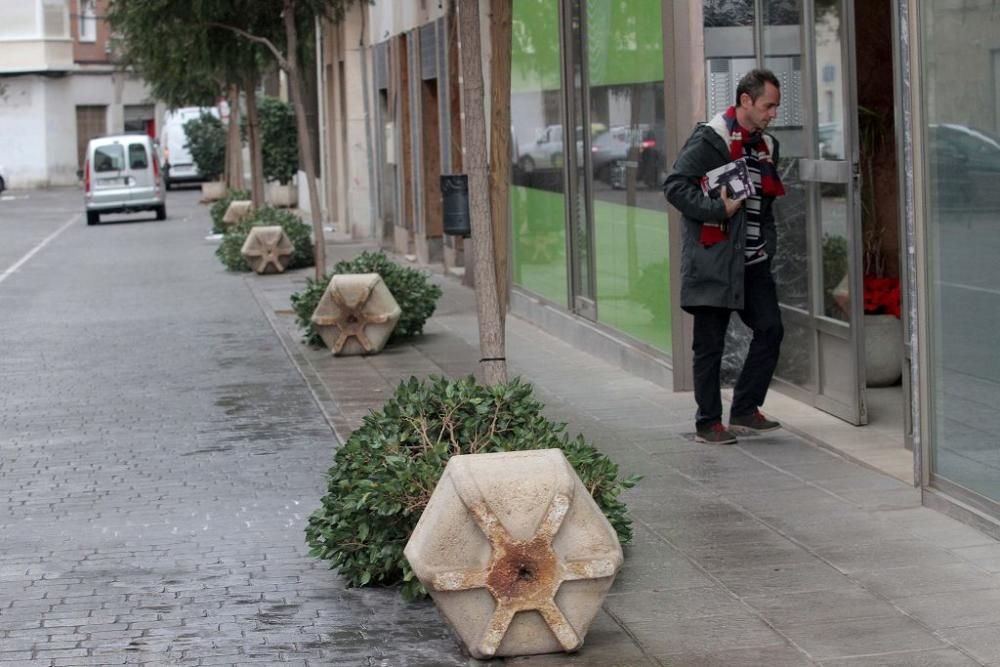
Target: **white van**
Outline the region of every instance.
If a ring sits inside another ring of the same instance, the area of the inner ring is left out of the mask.
[[[214,107],[185,107],[166,112],[160,136],[165,186],[169,190],[174,183],[204,181],[204,177],[200,174],[187,146],[188,139],[184,130],[184,124],[190,120],[199,118],[204,112],[220,118],[219,108]]]
[[[150,137],[140,134],[103,137],[92,139],[88,144],[84,166],[85,206],[88,225],[98,224],[102,213],[123,213],[150,210],[155,211],[157,220],[166,219],[165,197],[161,179],[159,158],[155,145]]]

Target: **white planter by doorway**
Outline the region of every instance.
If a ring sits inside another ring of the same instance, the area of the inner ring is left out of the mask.
[[[901,320],[890,314],[864,315],[865,360],[866,384],[871,387],[880,387],[894,385],[901,380],[903,355],[903,337]]]

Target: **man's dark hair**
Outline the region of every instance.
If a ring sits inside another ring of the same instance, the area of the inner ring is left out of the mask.
[[[759,96],[763,94],[766,83],[770,83],[780,90],[780,83],[777,77],[771,70],[761,68],[751,70],[741,78],[738,84],[736,92],[736,104],[738,107],[743,93],[749,94],[752,101],[756,101]]]

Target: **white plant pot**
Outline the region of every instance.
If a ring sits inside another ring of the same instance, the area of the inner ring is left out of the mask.
[[[286,184],[272,182],[267,184],[267,200],[271,205],[276,207],[293,208],[297,206],[298,200],[298,187],[292,183]]]
[[[865,358],[867,386],[874,387],[891,386],[900,381],[902,373],[903,345],[902,322],[892,314],[864,315]]]

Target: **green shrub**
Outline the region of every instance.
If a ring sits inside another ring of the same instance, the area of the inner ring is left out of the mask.
[[[184,130],[187,137],[187,142],[186,146],[189,150],[200,174],[210,180],[216,180],[223,173],[225,165],[226,143],[226,131],[220,119],[208,113],[203,112],[200,117],[187,121],[184,125]]]
[[[311,317],[334,274],[378,273],[401,308],[402,314],[389,339],[389,343],[418,335],[422,332],[427,319],[431,316],[442,293],[439,287],[429,282],[426,273],[409,267],[400,266],[387,258],[384,253],[365,251],[352,260],[339,262],[320,280],[307,279],[306,288],[290,297],[297,317],[297,323],[304,332],[303,342],[316,346],[324,346],[323,342],[313,326]]]
[[[225,229],[222,220],[229,205],[233,201],[251,199],[251,193],[245,190],[229,190],[223,198],[213,203],[210,209],[210,214],[212,221],[212,232],[216,234],[224,233]]]
[[[516,379],[507,385],[482,386],[472,376],[459,380],[435,377],[423,382],[413,378],[403,382],[382,409],[371,413],[336,453],[321,506],[310,516],[305,533],[311,556],[329,560],[351,586],[402,584],[402,595],[409,600],[426,594],[402,552],[450,457],[459,454],[561,448],[623,542],[631,541],[631,522],[619,494],[638,483],[639,477],[619,478],[617,465],[579,436],[570,440],[563,424],[551,421],[542,414],[542,405],[534,398],[531,386]]]
[[[263,163],[263,174],[265,179],[287,185],[299,169],[299,162],[296,121],[292,105],[272,97],[262,97],[258,105]]]
[[[314,252],[312,238],[312,228],[295,215],[285,210],[265,206],[259,209],[250,217],[227,229],[221,242],[216,251],[216,255],[229,271],[249,271],[250,267],[241,254],[241,250],[252,226],[265,226],[280,225],[289,237],[295,248],[287,268],[292,269],[312,266],[314,262]]]

